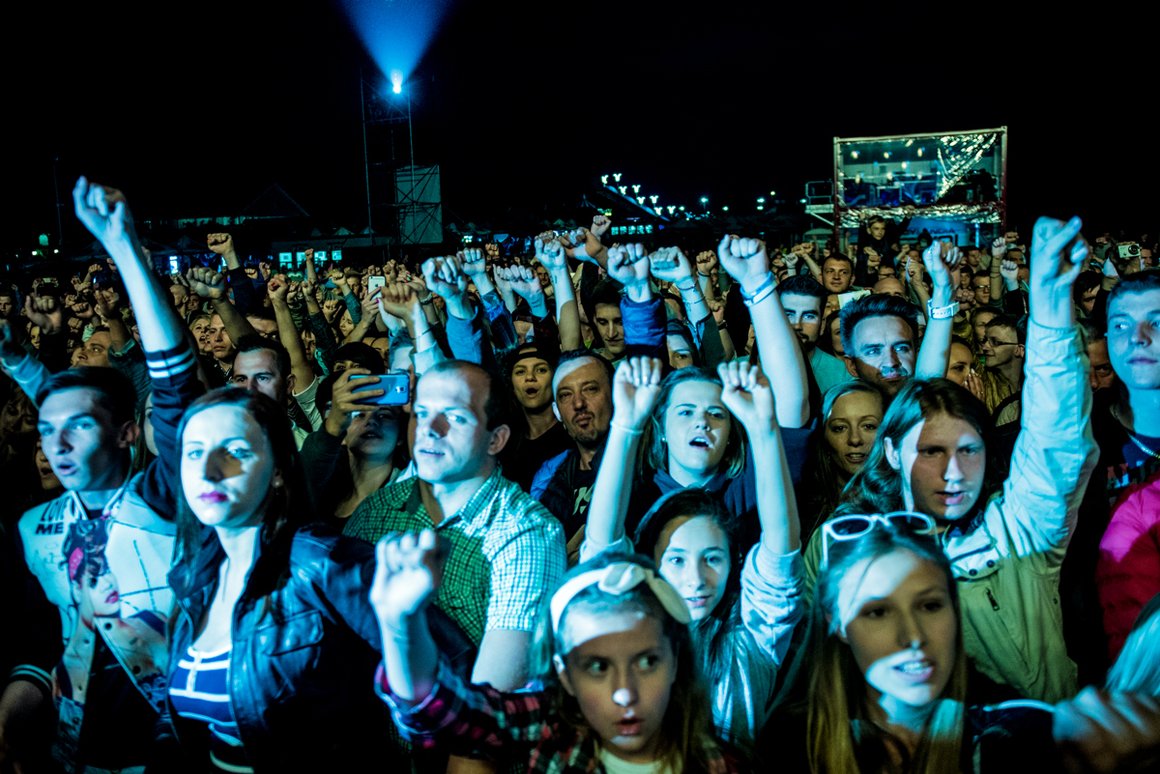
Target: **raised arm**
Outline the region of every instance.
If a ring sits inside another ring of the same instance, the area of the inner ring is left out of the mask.
[[[959,305],[954,300],[955,283],[952,278],[952,272],[962,259],[961,252],[947,242],[935,242],[924,253],[925,264],[931,276],[933,289],[926,302],[924,312],[927,318],[927,325],[916,360],[916,377],[922,379],[938,378],[945,375],[948,364],[950,344],[954,320]]]
[[[190,289],[199,296],[208,300],[216,313],[220,316],[227,333],[235,344],[247,335],[255,335],[256,331],[240,311],[228,298],[226,276],[212,268],[200,267],[192,267],[185,273]]]
[[[718,257],[722,266],[738,284],[738,289],[750,312],[763,370],[767,374],[777,374],[774,390],[778,424],[788,428],[801,428],[809,420],[808,382],[804,357],[796,336],[789,324],[776,291],[776,280],[771,271],[765,244],[760,240],[726,235],[718,246]]]
[[[428,529],[418,535],[408,534],[384,537],[376,547],[376,570],[370,593],[370,601],[379,623],[383,650],[383,668],[392,698],[411,704],[418,703],[428,696],[434,687],[438,662],[438,650],[428,628],[426,609],[436,593],[443,570],[443,560],[438,551],[435,531]]]
[[[294,323],[287,299],[289,280],[284,274],[278,274],[271,277],[267,285],[267,290],[275,316],[280,341],[289,354],[295,386],[299,392],[308,388],[315,380],[315,373],[310,359],[307,355],[302,339]]]
[[[556,240],[535,239],[535,259],[547,270],[553,290],[561,351],[569,351],[583,347],[580,329],[579,309],[571,276],[568,270],[567,258],[564,247]]]
[[[1004,484],[1003,513],[1007,528],[1021,541],[1015,546],[1021,555],[1045,553],[1053,563],[1062,561],[1085,485],[1094,465],[1096,449],[1091,430],[1091,392],[1082,344],[1074,323],[1072,287],[1088,251],[1079,234],[1079,217],[1066,222],[1041,217],[1035,225],[1031,247],[1029,308],[1021,429],[1011,456],[1011,472]]]
[[[584,542],[579,551],[582,562],[625,539],[625,521],[635,476],[636,464],[643,433],[659,397],[663,370],[661,361],[655,358],[631,357],[621,362],[616,370],[613,381],[613,416],[589,506]]]

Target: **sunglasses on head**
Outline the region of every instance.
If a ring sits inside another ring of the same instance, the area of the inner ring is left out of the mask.
[[[856,539],[868,533],[876,527],[880,527],[913,534],[932,534],[936,527],[934,519],[926,514],[908,511],[897,511],[884,514],[854,514],[842,516],[824,522],[822,526],[823,540],[823,567],[828,563],[828,552],[832,543]]]

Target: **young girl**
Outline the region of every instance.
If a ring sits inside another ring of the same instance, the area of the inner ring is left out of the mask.
[[[635,533],[636,549],[655,559],[662,576],[675,587],[689,609],[698,660],[711,686],[713,718],[721,736],[746,749],[769,716],[778,671],[785,658],[794,628],[802,613],[798,521],[771,390],[758,371],[735,362],[719,366],[720,382],[697,382],[719,396],[710,414],[678,401],[678,418],[667,425],[685,428],[678,434],[670,433],[670,444],[686,443],[688,436],[718,440],[714,427],[728,427],[733,418],[750,429],[752,468],[766,472],[755,480],[754,495],[760,532],[758,544],[751,552],[738,536],[741,526],[716,493],[693,486],[668,493],[646,514]],[[625,529],[625,508],[633,482],[625,471],[631,470],[643,425],[656,413],[652,406],[665,388],[659,384],[660,362],[645,358],[631,358],[619,366],[613,384],[614,412],[608,441],[595,484],[581,560],[605,551],[630,551]]]
[[[568,771],[625,772],[728,772],[736,769],[712,739],[702,684],[694,660],[685,604],[645,558],[610,553],[576,567],[552,596],[536,636],[533,654],[542,688],[511,694],[468,683],[449,668],[428,634],[425,609],[436,590],[442,566],[433,530],[419,534],[384,539],[377,547],[378,565],[370,597],[382,630],[383,668],[376,681],[403,736],[422,747],[438,746],[455,754],[505,758],[526,765],[527,772]]]

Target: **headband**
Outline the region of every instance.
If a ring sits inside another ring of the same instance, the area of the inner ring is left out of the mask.
[[[618,562],[605,567],[584,572],[565,582],[552,596],[550,606],[553,633],[558,634],[560,621],[567,606],[580,592],[594,585],[603,592],[618,596],[626,593],[644,582],[661,603],[665,610],[680,623],[687,624],[691,621],[687,605],[671,585],[653,571],[631,562]]]

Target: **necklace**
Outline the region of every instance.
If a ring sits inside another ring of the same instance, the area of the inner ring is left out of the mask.
[[[1136,447],[1150,457],[1154,459],[1160,460],[1160,453],[1144,444],[1137,436],[1135,432],[1129,428],[1128,423],[1125,422],[1118,405],[1113,404],[1110,408],[1110,412],[1114,418],[1123,428],[1128,437]]]
[[[1136,447],[1154,459],[1160,460],[1160,453],[1150,448],[1138,439],[1135,433],[1129,430],[1126,434]]]

